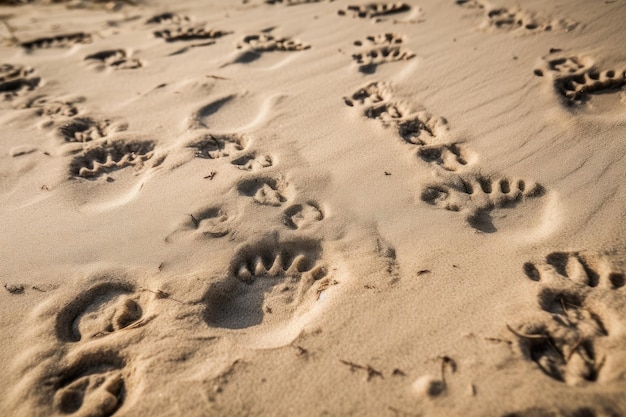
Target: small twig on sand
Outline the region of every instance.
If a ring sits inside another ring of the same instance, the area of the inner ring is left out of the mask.
[[[549,336],[544,334],[527,334],[519,332],[515,330],[510,326],[506,324],[507,329],[515,335],[521,338],[535,340],[545,340],[549,339]]]
[[[357,364],[356,363],[340,359],[339,360],[341,363],[350,367],[351,371],[359,370],[364,370],[367,372],[367,376],[366,381],[370,381],[372,378],[377,376],[384,379],[383,374],[379,371],[373,368],[369,365],[365,365],[365,366]]]
[[[456,363],[453,359],[448,356],[443,356],[439,358],[442,360],[441,365],[441,379],[444,389],[446,388],[445,370],[448,366],[451,369],[452,373],[456,372],[457,367]]]

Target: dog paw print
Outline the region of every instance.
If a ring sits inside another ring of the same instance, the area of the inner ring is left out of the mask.
[[[362,49],[352,54],[352,59],[358,64],[360,72],[371,74],[375,72],[378,66],[387,63],[408,60],[415,57],[415,53],[401,45],[407,40],[404,35],[392,33],[384,33],[380,34],[368,36],[363,40],[354,41],[354,45]]]
[[[88,417],[108,417],[114,415],[123,404],[127,394],[124,376],[125,360],[118,355],[106,351],[104,352],[95,352],[82,356],[72,364],[60,370],[57,379],[52,382],[52,387],[54,391],[53,408],[57,413]]]
[[[357,5],[348,5],[345,9],[341,9],[338,11],[338,15],[343,16],[349,16],[355,18],[377,19],[383,17],[407,12],[411,10],[411,5],[401,2],[393,3],[375,2],[373,3],[369,3]]]
[[[328,273],[320,260],[322,251],[319,242],[309,240],[279,241],[269,239],[247,246],[238,251],[232,262],[229,274],[225,279],[212,285],[205,296],[207,301],[206,322],[213,327],[238,331],[252,329],[264,333],[269,331],[277,326],[286,324],[309,308],[311,303],[317,300],[315,288]]]
[[[572,385],[582,385],[599,381],[605,366],[614,367],[620,364],[610,361],[609,356],[619,349],[620,343],[606,343],[614,337],[612,327],[623,321],[614,308],[624,305],[623,289],[625,280],[623,271],[615,270],[607,257],[577,252],[555,252],[548,255],[543,262],[537,263],[528,262],[524,264],[523,271],[528,278],[539,283],[538,300],[539,313],[536,319],[520,324],[514,328],[509,325],[509,330],[517,336],[521,349],[528,359],[533,361],[543,373],[555,380]]]
[[[35,89],[40,85],[41,79],[38,77],[33,76],[34,69],[23,66],[7,64],[2,64],[0,67],[0,94],[3,94],[5,100],[10,100],[17,96]]]
[[[311,227],[325,218],[324,213],[320,205],[312,201],[302,204],[295,204],[288,208],[284,213],[284,223],[291,229],[305,229]]]
[[[116,49],[112,50],[105,50],[89,55],[84,58],[85,61],[96,64],[97,67],[104,68],[108,67],[117,70],[136,69],[140,68],[144,65],[142,61],[136,58],[130,57],[128,52],[122,49]]]
[[[161,13],[153,16],[146,21],[147,26],[148,25],[175,24],[184,24],[190,21],[190,17],[176,13],[170,12],[164,12],[166,13]]]
[[[237,47],[240,49],[244,47],[256,52],[274,52],[272,51],[289,52],[308,50],[311,46],[295,39],[287,38],[278,38],[268,33],[263,33],[259,34],[247,35]]]
[[[543,68],[538,68],[533,71],[535,75],[541,77],[545,76],[550,79],[554,87],[555,92],[564,98],[566,104],[570,105],[582,103],[589,100],[594,94],[598,94],[613,93],[621,91],[626,84],[626,71],[611,69],[601,71],[596,69],[592,61],[587,57],[574,57],[559,57],[547,60]]]
[[[447,171],[456,171],[469,163],[466,158],[467,152],[457,143],[451,143],[453,144],[431,145],[427,145],[420,147],[417,153],[422,160],[428,163],[432,163],[436,164]]]
[[[36,411],[28,415],[62,415],[108,417],[117,413],[127,400],[135,395],[133,360],[125,349],[142,334],[139,329],[151,322],[155,316],[151,311],[151,304],[158,296],[151,292],[143,291],[132,283],[107,277],[106,281],[100,282],[77,294],[56,311],[50,319],[57,343],[54,355],[35,367],[30,364],[34,377],[28,378],[37,385],[29,388],[28,398],[36,398]]]
[[[193,149],[195,157],[205,159],[217,159],[230,156],[244,149],[246,145],[246,141],[243,137],[236,135],[225,135],[203,134],[199,137],[194,139],[187,145],[187,148]]]
[[[159,30],[154,32],[155,37],[161,38],[168,42],[190,41],[197,40],[214,40],[230,34],[233,32],[218,30],[208,29],[201,25],[202,26],[179,26],[175,28]]]
[[[29,41],[21,43],[20,46],[28,52],[32,52],[40,49],[61,48],[67,48],[75,45],[91,43],[93,41],[91,34],[79,32],[80,33],[63,34],[52,36],[39,38]]]
[[[109,134],[126,130],[126,125],[122,123],[114,123],[108,119],[96,119],[89,117],[76,117],[62,124],[58,129],[58,135],[67,143],[84,143],[106,138]]]
[[[449,130],[448,122],[445,118],[436,116],[424,110],[414,110],[410,104],[395,100],[390,86],[380,82],[372,82],[344,99],[345,104],[351,107],[360,108],[365,117],[379,121],[381,125],[395,129],[399,137],[406,143],[417,147],[417,157],[424,162],[435,165],[447,171],[456,171],[468,164],[469,154],[459,142],[445,143],[443,140]]]
[[[154,150],[155,144],[151,141],[132,141],[116,140],[96,144],[92,147],[87,148],[74,157],[70,164],[70,174],[75,177],[80,177],[88,179],[95,179],[107,173],[122,169],[131,166],[139,168],[154,155]]]
[[[252,178],[241,181],[237,186],[239,193],[244,196],[252,198],[257,204],[269,206],[281,206],[286,202],[289,196],[289,190],[288,185],[281,177],[265,176],[259,176],[261,177]]]
[[[251,152],[236,158],[231,161],[231,164],[242,170],[249,171],[254,171],[263,169],[271,167],[274,164],[273,159],[270,155],[266,154],[258,154],[255,152]]]
[[[387,83],[381,82],[372,82],[358,90],[349,97],[344,97],[345,104],[350,107],[355,107],[356,104],[364,107],[368,107],[391,100],[392,96],[392,92],[391,88]]]
[[[24,104],[20,108],[33,109],[37,115],[45,119],[43,123],[44,126],[53,126],[55,119],[64,119],[76,116],[81,111],[77,105],[77,104],[83,102],[85,98],[63,99],[51,99],[46,96],[37,96]],[[60,132],[62,137],[64,135]]]
[[[523,180],[511,180],[506,178],[491,177],[480,175],[458,175],[443,183],[429,186],[422,191],[420,199],[428,204],[454,212],[465,212],[468,224],[473,228],[482,232],[491,233],[496,231],[491,214],[496,209],[514,208],[525,201],[534,198],[540,197],[546,192],[540,184],[529,184]]]

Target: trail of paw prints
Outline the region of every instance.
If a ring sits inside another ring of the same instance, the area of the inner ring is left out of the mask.
[[[555,57],[544,60],[543,68],[534,69],[534,75],[541,77],[545,76],[552,82],[555,92],[561,96],[567,105],[577,105],[589,101],[594,94],[616,93],[624,90],[626,83],[626,71],[611,69],[598,71],[590,58],[582,56],[566,56],[564,57]]]
[[[40,49],[63,48],[67,48],[74,45],[85,44],[91,43],[93,41],[91,34],[79,32],[80,33],[65,34],[39,38],[29,41],[21,43],[20,46],[28,52],[33,52]]]
[[[378,66],[387,63],[412,59],[416,54],[401,45],[407,40],[404,35],[392,33],[381,33],[383,34],[372,35],[365,38],[365,40],[360,40],[353,42],[356,47],[362,47],[362,50],[357,52],[352,55],[353,60],[359,65],[359,72],[370,74],[375,72]]]
[[[33,75],[34,69],[25,66],[8,64],[2,64],[0,67],[0,93],[6,101],[11,100],[20,95],[22,95],[35,89],[40,85],[42,79]]]
[[[496,209],[512,208],[530,199],[539,198],[545,194],[545,189],[539,184],[531,184],[524,180],[511,180],[504,177],[492,177],[480,175],[457,175],[444,182],[427,186],[421,192],[420,199],[427,204],[450,211],[464,213],[467,223],[473,228],[482,232],[491,233],[496,231],[491,214]]]
[[[535,13],[517,8],[494,7],[487,3],[479,0],[455,0],[456,4],[465,8],[482,12],[484,16],[484,21],[479,27],[484,30],[521,30],[529,33],[538,32],[546,32],[558,29],[568,31],[575,29],[579,23],[565,19],[550,19],[546,17],[539,16]]]
[[[411,105],[394,100],[393,94],[389,85],[382,82],[371,82],[348,97],[344,97],[344,102],[350,107],[355,107],[360,109],[365,117],[379,121],[383,125],[395,129],[400,139],[410,145],[414,145],[418,148],[416,156],[420,160],[437,166],[447,171],[456,171],[468,164],[469,152],[459,143],[441,143],[445,138],[449,129],[447,121],[442,117],[435,116],[424,110],[416,111],[412,110]]]
[[[151,303],[159,296],[154,293],[142,291],[132,284],[124,281],[110,281],[97,284],[73,298],[54,315],[54,335],[59,343],[54,360],[32,369],[38,374],[29,380],[35,385],[29,391],[36,387],[35,394],[39,413],[48,415],[67,414],[78,416],[110,417],[122,408],[126,399],[133,397],[133,364],[124,349],[136,340],[138,329],[148,324],[155,316],[151,311]]]
[[[343,16],[347,16],[355,18],[374,19],[378,21],[383,17],[409,12],[411,8],[410,4],[399,2],[395,3],[373,2],[374,3],[369,3],[357,5],[349,5],[345,8],[338,11],[338,15]]]
[[[623,352],[623,341],[614,341],[613,326],[624,326],[624,320],[618,312],[624,307],[624,290],[625,276],[623,271],[614,269],[608,258],[579,252],[556,252],[549,254],[542,263],[526,262],[523,268],[525,275],[533,281],[539,282],[538,301],[540,312],[536,319],[509,328],[517,337],[525,357],[534,362],[545,375],[557,381],[572,385],[583,385],[603,380],[602,373],[623,373],[623,362],[611,360],[611,356]]]
[[[276,236],[242,247],[232,260],[230,271],[224,279],[211,285],[204,298],[206,305],[205,320],[210,326],[227,330],[236,336],[261,338],[276,331],[280,336],[272,338],[271,343],[282,345],[289,343],[299,334],[301,327],[294,322],[312,309],[320,294],[330,286],[328,282],[328,272],[321,258],[322,250],[320,243],[314,240],[297,240],[279,241]],[[287,330],[286,334],[280,331]]]
[[[120,70],[137,69],[144,66],[144,62],[136,58],[132,58],[128,52],[123,49],[114,49],[110,50],[106,50],[91,54],[85,57],[84,60],[98,69],[111,68],[115,70]]]

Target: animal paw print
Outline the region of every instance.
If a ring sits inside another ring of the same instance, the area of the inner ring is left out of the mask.
[[[60,371],[57,379],[51,382],[54,391],[53,406],[55,413],[94,417],[108,417],[114,415],[122,405],[127,394],[124,375],[125,360],[118,355],[105,351],[82,356],[76,361]]]
[[[68,303],[56,316],[55,333],[59,341],[69,345],[69,352],[64,359],[52,366],[57,370],[47,376],[40,386],[47,387],[40,393],[44,395],[48,394],[53,398],[51,402],[55,412],[80,416],[111,416],[122,406],[129,388],[127,384],[131,374],[127,367],[127,361],[118,348],[113,349],[113,338],[118,341],[131,331],[147,324],[154,316],[148,314],[147,307],[153,295],[146,292],[138,292],[132,284],[125,282],[107,282],[97,284]]]
[[[237,159],[232,160],[231,164],[242,170],[249,171],[253,171],[268,168],[273,166],[273,160],[271,156],[266,154],[257,154],[256,152],[252,152],[241,156],[236,158]]]
[[[38,116],[50,119],[73,117],[79,113],[79,108],[75,105],[85,100],[82,98],[63,100],[59,99],[53,100],[48,99],[46,96],[38,96],[24,104],[21,108],[34,109]]]
[[[10,100],[24,92],[31,91],[38,87],[41,81],[40,77],[33,77],[32,74],[34,69],[22,66],[17,66],[9,64],[2,64],[0,67],[0,93],[3,94],[5,100]]]
[[[363,41],[355,41],[353,45],[361,47],[365,44],[367,48],[360,52],[354,53],[352,56],[353,60],[359,65],[359,71],[365,73],[375,73],[376,67],[382,64],[392,62],[412,59],[416,55],[411,51],[401,46],[405,40],[405,36],[392,33],[381,34],[369,36]]]
[[[493,7],[485,2],[478,0],[456,0],[456,4],[465,8],[475,10],[479,10],[484,13],[485,19],[480,28],[485,29],[508,30],[522,30],[528,32],[551,31],[558,28],[568,31],[577,27],[577,23],[566,19],[551,20],[544,17],[540,17],[533,13],[516,8],[512,9],[501,7]]]
[[[242,195],[250,197],[258,204],[272,206],[280,206],[287,201],[286,195],[288,191],[288,185],[280,178],[276,178],[268,176],[253,178],[241,181],[237,186],[238,191]]]
[[[92,35],[85,33],[74,33],[70,34],[58,35],[55,36],[39,38],[34,40],[22,43],[19,45],[28,52],[31,52],[40,49],[61,48],[65,48],[79,44],[87,44],[92,42]]]
[[[591,60],[585,57],[562,57],[548,60],[544,69],[535,69],[533,73],[537,76],[542,76],[547,75],[551,80],[557,93],[564,97],[568,104],[577,104],[588,100],[590,96],[596,93],[604,93],[620,91],[626,84],[626,71],[607,70],[603,71],[596,70]]]
[[[154,152],[154,143],[150,141],[133,141],[116,140],[101,143],[86,149],[76,156],[71,162],[69,171],[72,176],[93,179],[97,178],[104,174],[131,166],[139,167],[153,156]]]
[[[456,0],[455,3],[460,6],[470,9],[483,9],[485,8],[485,4],[477,0]]]
[[[407,12],[411,10],[411,6],[405,3],[400,2],[396,3],[370,3],[358,5],[350,5],[345,8],[338,11],[338,15],[343,16],[350,16],[354,18],[375,18]]]
[[[245,138],[235,135],[223,135],[203,134],[198,138],[193,140],[187,147],[193,149],[195,157],[206,159],[216,159],[224,157],[228,157],[237,152],[242,151],[245,147]]]
[[[246,36],[243,41],[236,47],[240,49],[245,47],[256,52],[270,52],[277,51],[286,52],[307,50],[311,46],[290,38],[277,38],[270,34],[262,33],[260,34],[255,34]]]
[[[184,24],[190,21],[189,16],[182,15],[175,13],[170,12],[166,12],[153,16],[146,21],[146,24],[150,25],[157,24],[155,25],[166,24]]]
[[[155,36],[163,39],[167,42],[187,41],[198,40],[213,40],[231,34],[232,32],[217,30],[210,30],[202,26],[184,27],[180,26],[174,29],[165,29],[153,32]]]
[[[455,171],[468,164],[468,162],[465,157],[466,152],[456,143],[451,143],[453,144],[432,145],[420,147],[417,153],[422,160],[428,163],[434,163],[447,171]]]
[[[426,111],[422,111],[414,114],[402,121],[398,123],[397,128],[399,136],[407,143],[422,146],[429,144],[433,139],[444,135],[448,130],[448,125],[446,120],[441,117],[436,117]],[[428,153],[426,150],[423,155],[428,157]]]
[[[107,50],[86,56],[84,59],[85,61],[97,63],[98,66],[103,67],[109,67],[117,70],[142,68],[143,64],[139,59],[129,57],[127,52],[122,49],[116,49],[112,50]]]
[[[480,231],[490,233],[496,231],[490,214],[493,210],[503,208],[512,208],[528,199],[540,197],[546,192],[540,184],[529,185],[523,180],[512,181],[506,178],[493,178],[480,175],[464,176],[458,175],[443,183],[426,187],[422,192],[420,197],[422,201],[434,206],[455,212],[465,212],[467,221],[470,226]]]
[[[207,302],[206,319],[207,323],[212,326],[234,330],[253,328],[263,330],[287,322],[299,313],[300,309],[316,298],[312,293],[313,286],[327,274],[326,269],[320,264],[321,248],[318,242],[306,240],[279,242],[275,239],[269,239],[253,245],[247,246],[240,250],[232,262],[229,275],[225,280],[212,285],[206,295]]]
[[[350,97],[344,97],[344,103],[350,107],[354,107],[357,103],[367,118],[379,120],[383,124],[387,126],[404,118],[410,112],[407,105],[403,103],[394,102],[391,90],[387,84],[379,82],[373,82],[358,90]]]
[[[324,213],[320,206],[316,202],[310,201],[303,204],[297,204],[293,205],[286,210],[284,214],[284,223],[291,229],[306,229],[311,227],[324,219]]]
[[[102,119],[98,120],[88,117],[77,117],[63,124],[58,130],[58,134],[68,143],[76,142],[83,143],[89,142],[103,138],[114,132],[120,132],[126,130],[126,126],[123,124],[113,124],[109,119]]]
[[[353,93],[351,97],[344,97],[344,102],[351,107],[357,105],[363,109],[364,116],[380,121],[384,126],[396,128],[399,137],[408,144],[417,145],[418,149],[417,154],[420,159],[430,164],[435,164],[445,170],[450,171],[455,171],[468,164],[467,153],[459,143],[439,143],[449,130],[447,121],[441,117],[436,117],[426,111],[413,111],[408,104],[395,101],[390,88],[386,83],[373,82]]]
[[[55,328],[57,337],[61,342],[83,342],[101,338],[115,332],[125,329],[137,327],[144,324],[147,319],[144,312],[146,301],[145,294],[137,293],[132,285],[122,282],[118,283],[105,283],[96,285],[67,304],[57,315]]]
[[[519,10],[510,10],[506,8],[496,8],[486,11],[487,21],[486,25],[490,27],[494,27],[498,29],[506,29],[508,30],[521,28],[530,31],[549,31],[553,29],[552,24],[548,21],[537,19],[530,14]]]
[[[226,236],[231,232],[231,226],[232,220],[224,208],[219,206],[212,206],[198,210],[186,215],[184,221],[178,223],[175,230],[165,238],[166,243],[171,243],[172,239],[182,233],[190,235],[195,239],[214,239]]]
[[[578,252],[555,252],[548,255],[543,263],[524,263],[524,272],[527,277],[544,285],[540,290],[538,299],[541,315],[535,320],[510,329],[517,336],[523,352],[548,376],[558,381],[573,385],[581,385],[598,381],[606,363],[612,366],[618,365],[608,360],[607,356],[612,353],[606,346],[623,346],[623,342],[609,344],[605,343],[613,338],[612,327],[621,317],[614,308],[624,307],[624,298],[621,293],[625,280],[624,272],[615,271],[607,258]]]
[[[188,229],[193,230],[195,234],[207,238],[217,238],[225,236],[231,231],[228,225],[229,216],[221,207],[210,207],[195,214],[191,214],[189,219],[186,225]]]
[[[355,104],[359,104],[367,108],[377,104],[389,101],[392,97],[392,91],[388,84],[381,82],[371,82],[366,86],[358,90],[349,97],[344,97],[344,103],[350,107],[354,107]]]

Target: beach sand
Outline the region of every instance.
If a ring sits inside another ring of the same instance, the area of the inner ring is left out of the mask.
[[[540,416],[626,416],[626,1],[575,0],[529,1],[424,0],[401,3],[302,0],[194,1],[146,0],[142,2],[67,2],[0,6],[0,233],[0,312],[1,416]]]

